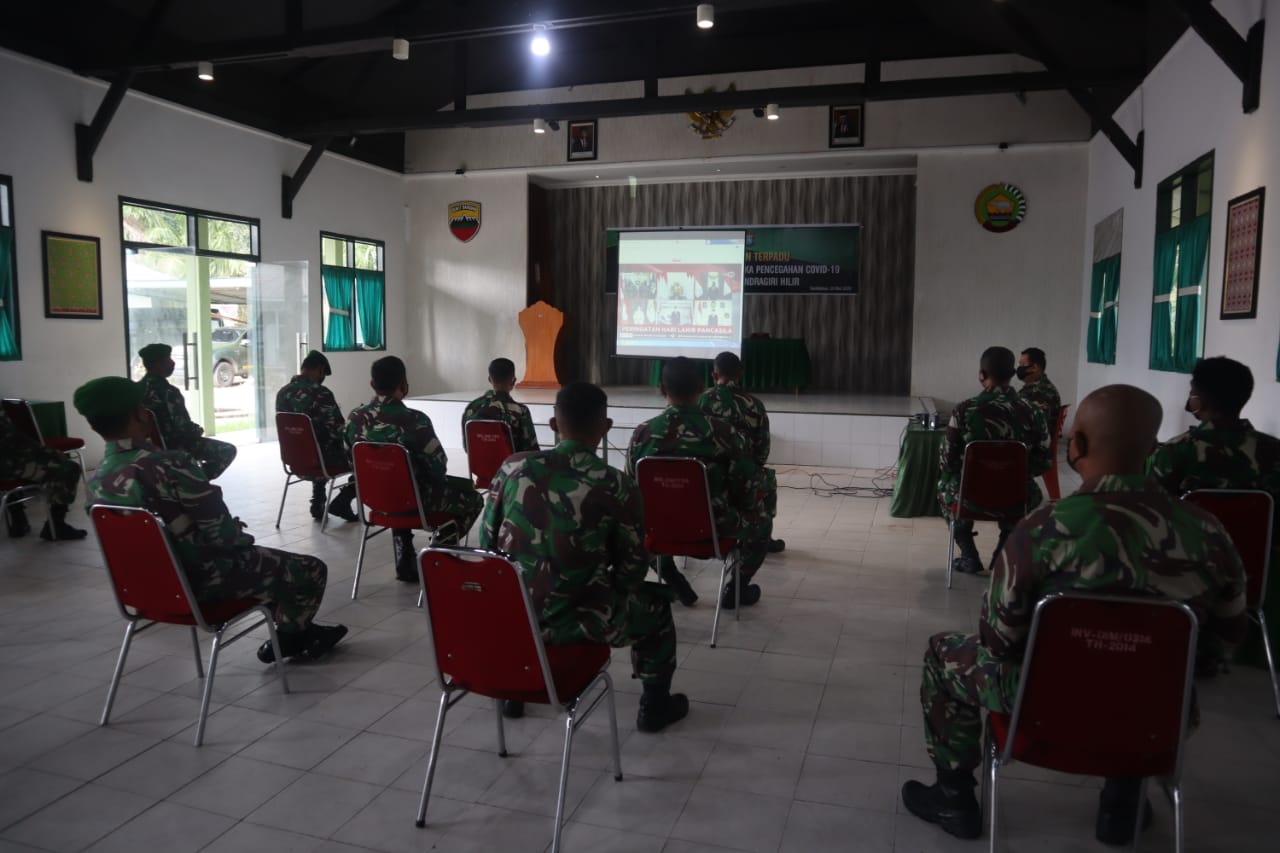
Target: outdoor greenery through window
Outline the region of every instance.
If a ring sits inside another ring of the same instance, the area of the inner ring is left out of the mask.
[[[13,193],[12,178],[0,174],[0,361],[21,360],[21,342],[19,324],[17,275],[13,214]]]
[[[1210,152],[1160,183],[1157,188],[1157,222],[1154,256],[1154,277],[1149,364],[1150,369],[1190,373],[1203,351],[1204,311],[1212,205],[1214,154]]]
[[[321,267],[324,297],[323,301],[324,351],[385,350],[385,279],[384,266],[385,244],[381,241],[321,232]]]

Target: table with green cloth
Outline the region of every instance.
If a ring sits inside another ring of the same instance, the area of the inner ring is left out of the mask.
[[[810,377],[810,359],[804,339],[760,338],[747,338],[742,341],[741,354],[744,369],[743,386],[748,389],[788,389],[799,390],[808,385]],[[663,360],[652,360],[650,369],[649,384],[655,387],[660,384]],[[711,363],[704,362],[704,383],[710,384]]]
[[[45,438],[65,437],[68,433],[64,401],[50,401],[28,400],[42,435]]]
[[[890,515],[898,518],[942,515],[937,500],[937,486],[940,472],[939,461],[941,448],[945,438],[945,428],[929,429],[913,422],[904,433],[899,453],[898,466],[890,509]]]

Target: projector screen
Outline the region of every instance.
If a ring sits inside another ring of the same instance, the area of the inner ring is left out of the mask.
[[[618,246],[617,315],[616,355],[656,358],[689,357],[709,360],[724,350],[740,355],[742,330],[742,289],[745,240],[744,230],[719,230],[711,231],[644,231],[620,233]]]

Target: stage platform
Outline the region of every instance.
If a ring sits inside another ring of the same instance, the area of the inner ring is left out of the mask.
[[[800,465],[880,469],[896,463],[901,434],[910,417],[919,412],[935,412],[934,401],[927,397],[848,394],[831,392],[758,394],[769,411],[772,436],[771,465]],[[640,423],[653,417],[665,404],[656,388],[645,386],[606,387],[614,428],[608,437],[610,463],[620,466],[633,429]],[[405,404],[428,414],[445,449],[460,452],[462,445],[461,418],[467,403],[484,393],[480,389],[406,398]],[[548,422],[552,414],[555,390],[517,389],[513,396],[530,407],[540,442],[545,448],[554,441]]]

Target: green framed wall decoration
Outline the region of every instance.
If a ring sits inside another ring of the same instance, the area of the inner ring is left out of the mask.
[[[100,241],[98,237],[77,235],[42,230],[41,235],[43,264],[45,316],[49,318],[70,319],[102,319],[102,286]]]

